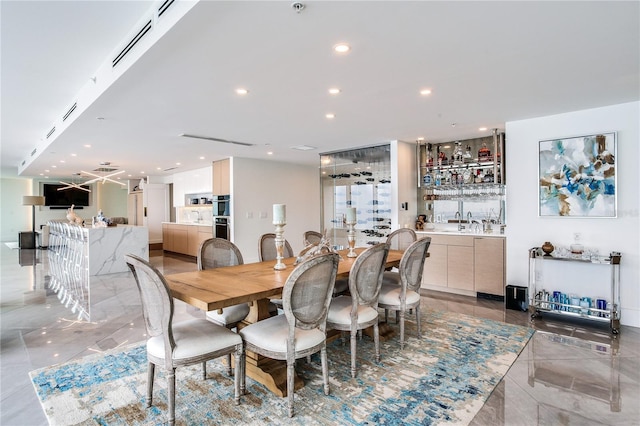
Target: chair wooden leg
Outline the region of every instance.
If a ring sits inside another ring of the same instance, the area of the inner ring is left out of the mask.
[[[153,363],[149,362],[148,363],[148,368],[147,389],[146,406],[147,408],[151,407],[152,403],[153,392],[154,380],[155,365]]]
[[[385,308],[385,323],[389,324],[388,323],[388,309]]]
[[[400,315],[400,311],[397,310],[396,313],[396,323],[397,323],[401,322],[399,321]]]
[[[294,394],[295,390],[294,377],[294,373],[295,359],[287,359],[287,393],[288,399],[289,417],[293,417],[294,413]]]
[[[227,357],[227,375],[231,377],[233,373],[232,365],[231,360],[231,354],[228,354]]]
[[[240,368],[241,366],[240,377],[241,380],[240,385],[240,391],[242,395],[246,394],[246,349],[243,344],[242,351],[242,355],[240,359]]]
[[[404,309],[403,310],[397,311],[397,313],[399,312],[400,321],[400,333],[401,349],[404,349],[404,342],[405,322],[405,313]]]
[[[206,361],[203,361],[202,364],[202,379],[205,380],[206,380],[207,374],[206,365]]]
[[[417,325],[417,329],[418,337],[421,338],[421,321],[420,312],[420,308],[419,306],[415,308],[415,312]]]
[[[234,388],[235,405],[240,405],[240,396],[241,392],[240,385],[242,370],[243,346],[241,344],[236,346],[235,357],[234,355],[235,365]]]
[[[175,425],[175,367],[167,371],[168,391],[168,422],[169,426]]]
[[[321,349],[321,361],[323,377],[325,395],[329,395],[330,392],[329,381],[328,365],[327,358],[326,343]]]
[[[379,327],[378,323],[374,323],[373,327],[374,337],[374,341],[376,358],[376,362],[380,363],[380,346],[379,331]]]
[[[351,330],[350,342],[351,358],[351,374],[352,378],[356,378],[356,347],[357,343],[356,339],[357,335],[357,330]]]

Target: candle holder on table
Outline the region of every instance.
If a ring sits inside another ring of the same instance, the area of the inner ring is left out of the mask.
[[[282,262],[283,258],[284,248],[285,244],[285,240],[283,236],[284,228],[286,224],[286,206],[283,204],[273,204],[273,223],[276,227],[275,233],[276,235],[275,241],[275,245],[277,257],[276,256],[277,262],[274,268],[276,270],[282,270],[286,269],[286,265]]]
[[[285,239],[283,236],[285,223],[275,223],[276,228],[275,232],[276,236],[275,240],[275,244],[277,256],[276,258],[277,262],[273,269],[277,270],[282,270],[286,269],[286,265],[282,261],[284,257],[283,256],[284,251]]]
[[[350,222],[352,223],[347,223],[348,229],[347,237],[348,241],[349,251],[346,257],[353,258],[358,256],[356,252],[355,251],[355,226],[356,222]]]

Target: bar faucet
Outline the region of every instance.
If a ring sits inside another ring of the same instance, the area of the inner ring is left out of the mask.
[[[464,227],[461,222],[462,218],[461,220],[462,215],[461,215],[460,211],[458,211],[454,214],[456,215],[453,217],[458,219],[458,231],[462,231],[464,228]]]

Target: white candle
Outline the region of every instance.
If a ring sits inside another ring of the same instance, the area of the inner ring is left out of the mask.
[[[356,208],[354,207],[349,207],[348,209],[347,207],[346,219],[346,223],[351,224],[356,223]]]
[[[285,224],[286,222],[286,205],[282,204],[274,204],[273,207],[273,223],[276,224]]]

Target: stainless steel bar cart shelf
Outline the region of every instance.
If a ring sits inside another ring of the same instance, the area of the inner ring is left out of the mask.
[[[609,322],[612,334],[618,334],[620,327],[620,269],[621,253],[612,251],[608,257],[600,257],[589,259],[585,259],[573,257],[558,257],[544,254],[538,246],[529,250],[529,281],[528,285],[529,295],[529,312],[533,320],[544,312],[602,322]],[[542,289],[537,281],[537,269],[542,261],[558,261],[572,263],[577,262],[585,264],[610,265],[611,271],[609,304],[606,309],[599,309],[592,307],[586,308],[582,306],[552,300],[549,293]]]

